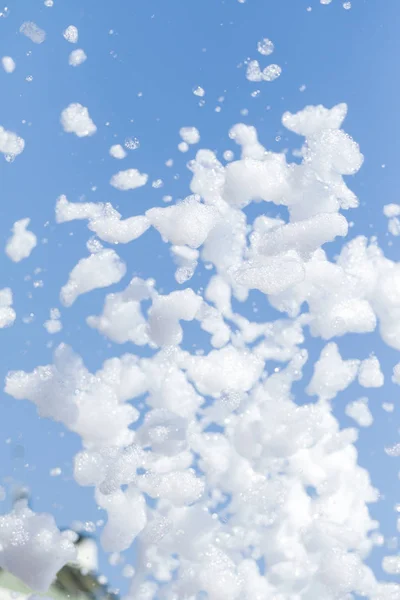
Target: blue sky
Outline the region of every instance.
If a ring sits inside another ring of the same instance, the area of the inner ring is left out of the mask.
[[[235,148],[227,132],[238,121],[257,126],[261,142],[271,150],[299,147],[301,140],[284,130],[279,121],[284,110],[297,111],[307,104],[333,105],[345,101],[350,106],[344,129],[355,138],[365,156],[365,164],[349,185],[360,196],[361,208],[348,217],[356,223],[350,234],[377,235],[388,257],[399,259],[398,239],[386,237],[387,222],[382,213],[383,204],[398,202],[398,172],[400,121],[398,115],[398,82],[395,59],[399,54],[400,7],[396,0],[353,0],[351,10],[345,10],[339,0],[323,7],[318,0],[248,0],[243,4],[233,0],[112,0],[55,0],[52,8],[45,7],[42,0],[9,0],[9,17],[0,19],[0,56],[11,55],[18,66],[12,75],[0,72],[0,125],[23,136],[27,148],[12,164],[0,159],[1,196],[0,233],[4,244],[14,221],[28,216],[40,242],[29,259],[17,265],[1,254],[1,286],[13,288],[17,321],[12,328],[0,332],[2,356],[1,379],[11,368],[28,370],[51,361],[52,351],[47,342],[68,342],[81,354],[90,370],[98,368],[106,357],[131,350],[128,346],[114,347],[85,325],[85,316],[99,313],[105,296],[101,290],[80,298],[72,308],[62,310],[63,332],[51,337],[43,327],[50,308],[59,306],[58,293],[73,265],[86,253],[85,244],[90,235],[84,223],[54,225],[54,204],[60,193],[72,200],[109,201],[125,216],[142,213],[151,206],[163,205],[162,196],[170,193],[175,199],[187,196],[190,174],[185,165],[195,152],[178,153],[179,127],[194,125],[201,131],[201,146],[221,152]],[[78,439],[53,422],[38,419],[34,406],[1,395],[0,450],[1,476],[7,486],[13,481],[31,486],[34,509],[54,512],[60,526],[68,526],[73,520],[94,521],[102,517],[94,503],[91,490],[79,488],[72,480],[71,458],[79,446]],[[348,426],[343,410],[346,399],[368,394],[376,420],[371,431],[360,433],[360,462],[370,469],[375,484],[383,489],[387,499],[371,510],[382,520],[384,533],[395,535],[393,506],[398,499],[397,461],[384,458],[383,445],[397,441],[398,409],[390,415],[380,408],[381,401],[397,403],[398,390],[390,382],[391,368],[400,359],[374,335],[341,339],[340,348],[345,357],[366,358],[373,349],[380,359],[388,381],[386,387],[367,394],[353,385],[335,401],[337,413]],[[128,274],[116,289],[124,288],[132,274],[155,277],[160,288],[168,292],[175,286],[172,261],[157,233],[149,231],[134,244],[117,248],[128,265]],[[63,132],[59,120],[61,110],[73,101],[87,106],[99,132],[91,138],[81,139]],[[124,194],[108,185],[111,175],[130,166],[149,174],[150,180],[164,179],[162,189],[144,188]],[[282,66],[282,76],[273,83],[251,83],[246,80],[244,60],[258,58],[264,67],[272,61]],[[74,48],[63,39],[62,32],[71,23],[79,28],[79,44],[89,59],[76,69],[68,66],[68,53]],[[137,136],[141,146],[120,163],[108,155],[109,146]],[[21,22],[33,20],[48,33],[45,43],[37,46],[18,32]],[[256,43],[265,36],[274,41],[275,51],[271,57],[260,57]],[[108,566],[104,559],[102,565],[112,585],[126,587],[118,569]],[[191,90],[200,84],[206,90],[203,107]],[[60,465],[63,476],[51,479],[48,470]],[[318,356],[322,343],[311,342],[311,355]],[[191,281],[195,289],[201,285],[201,273]],[[27,325],[21,320],[33,312],[35,318]],[[164,165],[169,157],[175,159],[172,169]],[[34,288],[35,280],[43,280],[43,287]],[[189,343],[201,343],[192,333]],[[259,88],[261,94],[252,98],[251,93]],[[304,383],[312,372],[306,369]]]

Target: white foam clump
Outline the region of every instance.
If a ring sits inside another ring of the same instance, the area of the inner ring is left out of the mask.
[[[392,381],[397,384],[400,385],[400,362],[394,366],[393,371]]]
[[[46,322],[45,320],[44,326],[48,333],[50,334],[54,334],[59,333],[62,329],[62,324],[60,318],[61,315],[59,310],[56,308],[54,308],[50,310],[50,320],[49,318]]]
[[[57,223],[69,222],[75,220],[89,220],[88,227],[92,231],[101,239],[107,242],[116,244],[121,243],[128,243],[138,238],[150,227],[150,221],[146,216],[142,215],[135,216],[122,220],[120,213],[113,208],[111,204],[93,203],[75,203],[69,202],[65,195],[61,195],[58,199],[56,205],[56,219]]]
[[[280,66],[276,64],[269,65],[262,70],[258,61],[257,60],[253,60],[248,63],[246,73],[246,77],[249,81],[256,82],[266,81],[271,82],[281,76],[282,70]]]
[[[0,328],[10,327],[15,322],[16,316],[15,310],[12,308],[13,298],[12,290],[9,288],[0,289]]]
[[[183,153],[184,153],[188,152],[189,148],[189,144],[187,142],[183,141],[178,144],[178,150]]]
[[[124,171],[121,171],[111,177],[110,183],[113,187],[119,190],[124,191],[132,190],[143,186],[147,184],[148,179],[148,175],[140,173],[137,169],[132,168]]]
[[[126,273],[126,267],[114,250],[107,249],[103,249],[87,258],[82,258],[71,271],[68,282],[62,288],[60,294],[60,299],[64,306],[71,306],[79,296],[95,289],[107,287],[120,281]]]
[[[384,206],[384,211],[383,209],[384,214],[388,219],[388,230],[392,235],[396,236],[400,236],[400,205],[392,203]]]
[[[5,72],[10,74],[13,73],[16,67],[16,64],[12,57],[8,56],[3,56],[1,60],[3,68]]]
[[[32,251],[37,246],[37,238],[35,234],[27,229],[30,222],[29,217],[15,222],[12,229],[13,235],[8,239],[5,250],[7,255],[12,261],[17,262],[29,257]]]
[[[214,207],[201,202],[197,196],[192,196],[172,206],[161,208],[156,207],[147,210],[146,215],[150,222],[160,233],[165,240],[180,246],[186,245],[192,248],[197,248],[202,245],[220,218],[218,212]]]
[[[31,372],[17,371],[7,375],[5,391],[15,398],[33,401],[42,416],[54,418],[82,437],[82,449],[74,458],[74,477],[79,484],[93,487],[97,504],[107,512],[108,518],[101,544],[109,552],[123,552],[135,541],[138,552],[129,597],[191,598],[205,596],[213,600],[251,600],[258,598],[325,600],[362,596],[377,600],[392,600],[400,595],[397,583],[379,582],[364,561],[374,546],[373,533],[380,525],[369,515],[369,504],[380,498],[367,473],[357,462],[358,427],[342,428],[334,415],[331,401],[358,377],[369,384],[379,382],[380,372],[374,356],[364,360],[343,358],[335,341],[326,343],[305,386],[313,400],[295,402],[293,385],[300,380],[309,357],[304,345],[306,332],[327,341],[349,333],[365,333],[378,328],[385,343],[400,347],[398,264],[385,257],[376,242],[359,236],[347,242],[332,260],[321,246],[348,234],[344,211],[359,204],[343,178],[358,171],[364,159],[356,143],[341,129],[347,108],[344,104],[329,109],[319,106],[283,115],[284,126],[304,137],[299,163],[288,163],[287,156],[262,147],[255,129],[239,123],[229,133],[240,149],[240,158],[224,166],[213,152],[201,149],[188,165],[192,173],[189,196],[173,205],[148,209],[145,214],[124,219],[110,204],[71,203],[63,195],[56,203],[56,220],[60,223],[84,218],[95,235],[111,243],[131,241],[151,226],[161,235],[178,265],[177,280],[182,283],[192,276],[198,262],[212,270],[210,280],[201,293],[188,288],[159,293],[155,280],[134,277],[125,289],[107,294],[101,315],[87,317],[88,325],[118,344],[148,346],[149,352],[124,354],[107,360],[96,373],[90,373],[79,356],[63,344],[56,349],[52,364],[40,366]],[[70,305],[81,293],[119,281],[126,269],[112,250],[105,250],[92,242],[93,254],[75,265],[61,294],[65,305]],[[282,315],[274,321],[253,322],[236,312],[254,288]],[[253,201],[285,207],[286,219],[262,215],[249,222],[243,209]],[[355,401],[345,409],[358,426],[367,426],[371,419],[366,402]],[[207,341],[201,352],[191,349],[192,328],[200,327]],[[397,456],[397,447],[385,449],[391,456]],[[131,176],[137,184],[138,171]]]
[[[39,27],[33,22],[27,21],[22,24],[19,30],[21,33],[27,37],[33,42],[37,44],[41,44],[45,41],[46,35],[45,31]]]
[[[4,127],[0,126],[0,152],[4,153],[6,159],[11,160],[16,156],[20,154],[24,149],[25,145],[25,141],[23,139],[13,132],[7,131]]]
[[[120,144],[110,146],[109,154],[113,157],[117,159],[122,159],[126,157],[127,155],[126,151],[124,149]]]
[[[386,573],[394,575],[399,575],[400,573],[400,555],[392,555],[390,556],[385,556],[382,561],[382,568]]]
[[[397,443],[390,447],[385,447],[385,451],[388,456],[393,457],[399,457],[400,455],[400,443]]]
[[[73,25],[69,25],[64,31],[63,34],[64,39],[69,42],[74,44],[78,42],[78,39],[79,35],[77,27]]]
[[[69,133],[74,133],[79,137],[84,137],[93,135],[98,129],[90,117],[87,107],[82,106],[80,103],[71,103],[68,107],[63,110],[61,114],[61,123],[65,131]]]
[[[129,341],[140,346],[149,343],[149,334],[147,322],[142,312],[141,305],[141,301],[149,299],[152,295],[153,281],[143,281],[138,278],[133,278],[127,288],[123,291],[107,295],[102,315],[98,316],[88,316],[87,321],[89,326],[95,328],[114,342],[119,343],[125,343]]]
[[[68,532],[60,533],[52,516],[47,514],[35,513],[25,506],[18,503],[12,512],[0,517],[0,566],[10,572],[21,580],[32,589],[38,592],[46,592],[55,578],[58,571],[68,562],[72,561],[75,557],[75,551],[74,544],[70,541]]]
[[[373,421],[373,417],[368,407],[368,401],[365,397],[351,402],[346,406],[345,414],[355,420],[360,427],[368,427],[372,425]]]
[[[197,86],[194,90],[193,88],[193,94],[199,97],[204,97],[205,93],[205,91],[201,86]]]
[[[195,127],[182,127],[179,132],[182,139],[182,140],[188,144],[192,145],[193,144],[197,144],[200,140],[200,134],[197,128]]]
[[[384,385],[384,376],[381,370],[379,361],[375,356],[371,356],[371,357],[362,361],[360,365],[358,376],[358,380],[360,385],[367,388],[376,388],[380,387]]]
[[[313,395],[318,395],[321,400],[329,400],[335,398],[337,394],[347,388],[356,377],[359,369],[360,361],[355,359],[347,360],[342,360],[336,343],[330,343],[322,350],[319,360],[315,363],[313,376],[307,389],[308,394]]]
[[[87,56],[83,49],[76,49],[71,52],[69,56],[69,65],[75,67],[80,65],[87,60]]]
[[[390,204],[384,205],[384,207],[383,212],[385,216],[389,218],[392,217],[396,217],[400,216],[400,205],[398,204],[392,203]]]
[[[267,56],[273,53],[274,49],[274,45],[272,41],[271,40],[267,38],[263,38],[263,39],[259,41],[257,45],[257,49],[259,53],[265,56]]]

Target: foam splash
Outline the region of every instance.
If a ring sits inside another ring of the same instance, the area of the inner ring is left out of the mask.
[[[344,178],[359,171],[364,159],[357,143],[342,129],[348,106],[341,104],[333,107],[311,106],[282,116],[282,126],[303,138],[298,162],[289,162],[286,155],[262,147],[255,128],[239,122],[228,133],[240,149],[237,161],[230,150],[224,166],[212,150],[200,149],[188,166],[192,175],[187,197],[169,206],[149,208],[144,214],[124,218],[110,203],[71,202],[62,194],[54,206],[58,225],[82,219],[97,238],[88,243],[89,253],[72,268],[60,293],[60,302],[68,309],[83,295],[121,282],[127,267],[114,248],[104,248],[99,240],[113,245],[131,243],[152,228],[169,247],[177,267],[175,278],[179,287],[169,294],[161,293],[155,280],[133,277],[124,290],[107,294],[100,314],[87,316],[87,325],[117,344],[131,343],[151,350],[148,357],[132,352],[106,360],[99,370],[92,374],[72,348],[63,343],[55,349],[53,364],[38,366],[30,372],[8,372],[4,391],[15,399],[32,401],[41,417],[52,418],[82,438],[82,448],[74,458],[74,474],[77,484],[94,488],[95,502],[108,513],[101,540],[105,552],[119,553],[137,543],[137,565],[126,571],[132,580],[128,598],[209,598],[213,600],[326,600],[351,599],[353,593],[376,600],[398,600],[400,585],[379,581],[366,563],[380,525],[370,517],[368,506],[380,497],[368,474],[357,462],[357,427],[372,427],[373,419],[365,397],[350,402],[344,410],[355,426],[342,429],[332,412],[332,401],[356,379],[364,388],[379,388],[385,383],[378,358],[373,355],[364,360],[342,357],[334,338],[378,330],[385,344],[400,350],[400,264],[386,258],[376,242],[360,236],[345,242],[333,260],[321,246],[346,238],[349,224],[343,213],[359,204]],[[75,556],[70,538],[58,530],[52,518],[19,505],[0,519],[0,564],[40,592],[45,592],[60,567]],[[300,380],[309,357],[304,341],[307,333],[326,341],[305,391],[313,399],[300,405],[295,402],[293,386]],[[61,112],[63,130],[82,138],[98,131],[86,107],[74,102]],[[252,322],[234,308],[247,300],[252,290],[258,290],[282,316],[274,321]],[[28,257],[37,239],[28,229],[29,219],[16,222],[6,252],[15,261]],[[109,184],[122,192],[146,186],[149,176],[132,167],[114,174]],[[184,323],[196,323],[208,336],[209,350],[195,353],[184,347]],[[254,202],[286,207],[288,220],[261,215],[249,224],[244,209]],[[262,69],[256,60],[246,66],[249,81],[274,81],[282,72],[276,63]],[[15,319],[11,289],[0,290],[0,327],[11,326]],[[0,127],[0,150],[7,155],[22,152],[24,141]],[[214,268],[203,291],[196,293],[188,283],[201,264]],[[196,127],[181,127],[181,152],[201,140]],[[59,310],[53,309],[44,325],[50,334],[62,329]],[[34,42],[45,40],[32,22],[20,28]],[[383,567],[388,574],[399,574],[398,557],[385,557]],[[275,48],[267,37],[258,44],[258,52],[267,57]],[[72,25],[64,31],[65,40],[76,44],[79,31]],[[116,143],[108,151],[116,159],[126,158],[125,148]],[[73,67],[84,61],[82,50],[74,50],[68,60]],[[399,217],[398,205],[388,205],[384,212],[390,220]],[[399,443],[385,449],[388,456],[399,457]],[[393,382],[400,384],[400,362],[393,370]],[[192,93],[202,98],[206,92],[199,85]],[[127,149],[138,147],[128,140]]]

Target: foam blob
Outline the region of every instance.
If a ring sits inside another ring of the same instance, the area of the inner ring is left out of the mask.
[[[1,60],[3,68],[6,73],[13,73],[16,67],[16,64],[12,57],[8,56],[4,56]]]
[[[74,44],[77,43],[78,39],[79,36],[77,27],[73,25],[70,25],[64,30],[63,35],[64,39],[69,42]]]
[[[71,52],[68,59],[69,65],[75,67],[80,65],[87,60],[87,56],[83,49],[76,49]]]
[[[368,407],[368,401],[365,397],[351,402],[346,406],[345,414],[355,420],[360,427],[368,427],[372,425],[373,421],[373,417]]]
[[[120,281],[126,273],[126,267],[114,250],[104,249],[86,258],[81,259],[71,271],[68,282],[62,288],[60,294],[60,299],[64,306],[71,306],[80,295],[86,293],[95,289],[107,287]]]
[[[2,568],[7,570],[20,579],[31,588],[39,592],[46,592],[53,581],[58,571],[68,562],[72,561],[75,557],[75,551],[73,543],[68,539],[68,532],[61,533],[58,529],[52,516],[45,514],[36,514],[23,504],[16,506],[12,512],[0,517],[0,564]]]
[[[131,168],[124,171],[121,171],[111,177],[110,183],[113,187],[119,190],[124,191],[132,190],[146,185],[148,178],[148,174],[142,174],[136,169]]]
[[[116,145],[111,146],[109,152],[111,156],[117,159],[122,159],[126,157],[127,155],[126,151],[124,149],[120,144],[116,144]]]
[[[364,387],[369,388],[373,388],[382,387],[384,384],[384,376],[381,370],[379,361],[375,356],[371,356],[371,357],[361,362],[358,377],[359,384]]]
[[[188,144],[197,144],[200,140],[200,134],[197,128],[193,127],[182,127],[179,132],[182,139],[182,140]]]
[[[0,328],[10,327],[15,322],[16,316],[16,311],[12,308],[13,298],[12,290],[9,288],[0,289]]]
[[[37,44],[41,44],[45,41],[46,35],[45,31],[43,30],[33,22],[29,21],[25,21],[20,27],[19,31],[33,42]]]
[[[5,250],[8,257],[14,262],[19,262],[24,259],[29,257],[32,251],[37,246],[37,238],[35,234],[27,229],[30,222],[29,217],[15,222],[12,229],[13,235],[8,239]]]
[[[87,108],[78,103],[71,103],[67,108],[62,111],[61,116],[61,123],[65,132],[73,133],[79,137],[85,137],[93,135],[97,131],[97,127],[91,119]]]
[[[24,150],[25,145],[25,141],[23,139],[13,132],[8,131],[0,126],[0,150],[5,156],[6,160],[11,161]]]

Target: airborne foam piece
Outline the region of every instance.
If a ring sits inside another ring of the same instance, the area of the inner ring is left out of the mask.
[[[384,376],[381,370],[379,360],[374,356],[369,357],[371,358],[366,359],[361,362],[358,376],[358,380],[360,385],[366,388],[376,388],[380,387],[384,385]]]
[[[83,294],[99,288],[104,288],[120,281],[126,273],[126,267],[114,250],[107,249],[103,249],[87,258],[81,259],[71,272],[67,284],[62,287],[60,295],[60,299],[63,305],[68,307],[72,305],[79,296]]]
[[[151,280],[145,281],[138,278],[133,278],[127,288],[121,292],[107,295],[104,305],[102,316],[88,316],[87,321],[88,325],[99,330],[102,334],[117,343],[125,343],[129,341],[141,346],[149,343],[149,335],[147,322],[142,313],[140,301],[149,299],[152,295],[154,282]]]
[[[149,333],[154,342],[158,345],[179,345],[183,338],[183,332],[179,320],[192,321],[200,309],[202,302],[201,297],[194,293],[192,289],[188,288],[189,289],[176,291],[166,296],[158,296],[153,299],[152,307],[149,312]]]
[[[65,131],[69,133],[74,133],[79,137],[84,137],[93,135],[98,129],[90,117],[87,107],[82,106],[80,103],[71,103],[67,108],[62,111],[61,116],[61,123]]]
[[[179,132],[182,139],[182,140],[188,144],[197,144],[200,140],[200,134],[197,128],[195,127],[182,127]]]
[[[25,141],[14,133],[6,130],[0,125],[0,152],[6,155],[6,160],[8,157],[13,158],[21,153],[24,149],[25,145]]]
[[[347,235],[348,229],[348,225],[347,221],[343,215],[332,213],[320,214],[312,218],[287,224],[276,228],[264,235],[259,244],[258,251],[265,255],[275,255],[288,250],[295,250],[301,254],[308,255],[327,242],[333,241],[338,236],[343,237]]]
[[[113,187],[122,191],[126,191],[135,189],[146,185],[148,178],[148,174],[142,174],[136,169],[131,168],[127,170],[119,172],[111,177],[110,183]]]
[[[159,232],[164,239],[171,242],[176,245],[181,246],[186,245],[192,248],[197,248],[202,245],[209,234],[218,221],[219,217],[218,213],[214,207],[200,203],[198,197],[192,196],[175,205],[164,208],[153,208],[147,211],[146,215],[150,222]]]
[[[137,536],[144,528],[147,522],[146,507],[146,503],[143,495],[141,494],[132,486],[126,492],[118,491],[113,494],[107,495],[97,494],[97,501],[99,505],[107,510],[108,516],[108,521],[101,535],[101,542],[104,549],[108,552],[121,552],[129,548]]]
[[[78,30],[76,26],[72,25],[70,25],[64,30],[63,35],[64,39],[69,42],[74,44],[77,43],[78,39]]]
[[[315,363],[313,376],[307,388],[308,395],[316,395],[325,400],[333,399],[339,392],[344,390],[350,385],[357,375],[359,367],[360,361],[355,359],[351,360],[342,360],[338,347],[335,343],[328,343],[322,351],[319,360]]]
[[[45,322],[44,325],[45,328],[49,334],[54,334],[59,333],[62,329],[62,324],[60,320],[60,311],[56,308],[54,308],[50,310],[50,319]]]
[[[383,211],[384,215],[389,218],[392,217],[396,217],[400,216],[400,204],[391,203],[393,204],[388,204],[384,206]]]
[[[257,45],[257,49],[259,53],[265,56],[267,56],[273,53],[274,49],[274,45],[272,41],[271,40],[267,38],[263,38],[263,39],[259,41]]]
[[[248,64],[246,72],[246,77],[249,81],[254,82],[259,82],[263,80],[262,72],[258,61],[257,60],[253,60],[248,63]]]
[[[56,222],[61,223],[76,220],[88,219],[89,223],[88,228],[95,233],[101,239],[110,243],[128,243],[141,236],[150,226],[150,222],[145,215],[134,216],[123,220],[120,213],[113,208],[111,204],[81,203],[70,203],[64,194],[58,198],[56,205]]]
[[[233,278],[236,283],[245,288],[252,289],[257,289],[266,294],[276,295],[281,293],[295,284],[304,280],[304,271],[303,264],[295,256],[279,257],[263,258],[252,260],[247,263],[243,263],[240,268],[232,271]]]
[[[31,373],[17,371],[7,374],[5,390],[17,400],[28,399],[36,405],[39,415],[62,423],[70,430],[81,436],[85,446],[92,449],[114,447],[116,453],[120,447],[129,446],[133,441],[132,431],[128,428],[138,417],[137,411],[125,401],[145,392],[148,387],[136,359],[130,355],[104,363],[102,371],[92,374],[86,369],[81,358],[77,355],[65,344],[61,344],[56,350],[54,356],[54,364],[36,367]]]
[[[187,371],[190,378],[195,382],[196,386],[202,394],[213,396],[219,394],[225,390],[244,392],[251,389],[260,376],[264,367],[264,363],[260,358],[248,351],[242,351],[237,349],[232,346],[227,346],[219,351],[213,350],[206,356],[191,356],[187,361]]]
[[[13,297],[12,290],[9,288],[0,289],[0,328],[4,328],[13,325],[16,318],[16,313],[12,307]]]
[[[199,253],[198,251],[185,245],[173,245],[171,248],[171,253],[178,267],[175,273],[175,278],[178,283],[182,284],[191,279],[194,273],[198,263]]]
[[[392,381],[397,384],[400,385],[400,362],[394,366],[393,371]]]
[[[400,236],[400,218],[399,220],[400,212],[400,205],[392,203],[392,204],[385,205],[383,210],[384,214],[388,219],[388,230],[392,235],[396,236]]]
[[[275,64],[271,64],[264,68],[262,72],[262,79],[269,82],[273,81],[278,78],[279,78],[282,72],[282,69],[279,65]]]
[[[300,135],[307,137],[314,135],[323,130],[336,129],[340,129],[347,114],[347,106],[344,102],[335,106],[331,110],[321,105],[315,106],[308,106],[297,113],[293,114],[289,112],[284,113],[282,119],[282,124],[288,129]]]
[[[0,517],[0,566],[7,570],[20,579],[33,590],[40,592],[46,592],[55,578],[56,574],[65,564],[74,560],[75,556],[74,544],[69,540],[68,532],[61,533],[58,529],[52,516],[45,514],[36,514],[20,502],[12,512]]]
[[[264,81],[271,82],[281,76],[282,70],[280,66],[276,64],[272,64],[261,70],[258,60],[253,60],[248,63],[246,73],[246,77],[249,81],[254,82],[259,82]]]
[[[363,398],[350,402],[346,407],[345,414],[355,420],[360,427],[368,427],[372,425],[373,421],[373,417],[368,407],[368,398]]]
[[[33,232],[26,230],[30,222],[29,217],[15,222],[12,229],[13,235],[7,242],[6,247],[6,254],[13,262],[18,262],[30,256],[31,252],[37,246],[37,237]]]
[[[76,49],[71,52],[69,56],[69,65],[75,67],[80,65],[87,60],[87,56],[83,49]]]
[[[388,456],[393,457],[399,457],[400,455],[400,443],[397,443],[390,447],[385,447],[385,451]]]
[[[382,568],[386,573],[394,575],[399,575],[400,573],[400,555],[391,555],[389,556],[385,556],[382,561]]]
[[[110,147],[109,154],[113,157],[117,159],[122,159],[126,157],[127,155],[126,151],[124,149],[120,144],[117,144]]]
[[[188,152],[189,148],[189,144],[185,141],[183,141],[178,144],[178,150],[183,153],[184,153]]]
[[[39,27],[33,22],[24,22],[21,26],[19,30],[22,34],[29,38],[33,43],[40,44],[45,41],[46,34],[44,30]]]
[[[205,91],[201,86],[197,86],[197,87],[193,89],[193,94],[200,97],[204,97],[205,93]]]
[[[271,153],[262,161],[249,157],[229,163],[225,169],[225,184],[223,192],[223,196],[226,201],[233,206],[242,208],[247,205],[253,200],[263,200],[277,204],[281,204],[289,192],[289,187],[288,180],[289,170],[283,155],[275,154]]]
[[[1,60],[3,68],[5,72],[10,74],[13,73],[16,67],[15,61],[9,56],[3,56]]]

